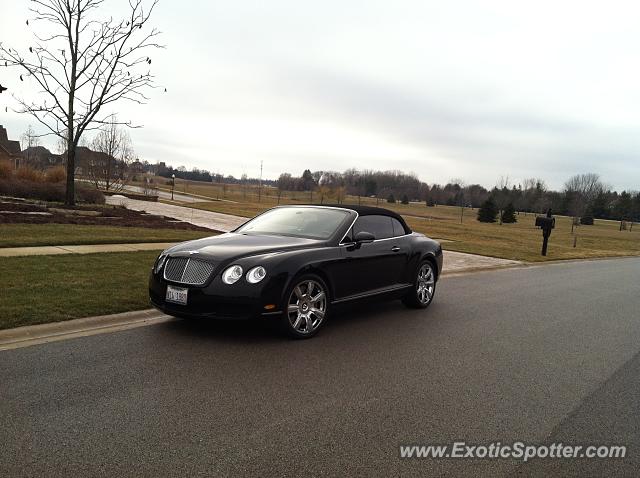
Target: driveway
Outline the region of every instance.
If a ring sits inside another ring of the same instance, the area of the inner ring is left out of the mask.
[[[130,199],[120,195],[106,196],[106,204],[122,205],[130,209],[138,211],[144,211],[150,214],[162,215],[210,229],[223,232],[231,231],[248,220],[247,218],[186,207],[163,203]]]
[[[636,476],[640,465],[640,414],[636,413],[640,390],[640,323],[637,319],[640,258],[568,263],[494,271],[442,278],[434,304],[427,310],[407,310],[397,302],[341,308],[317,337],[303,342],[284,339],[265,322],[195,322],[175,320],[143,328],[0,352],[0,476],[292,476]],[[534,460],[527,464],[511,459],[399,459],[400,444],[446,444],[461,439],[470,444],[508,443],[625,444],[629,453],[625,460]]]

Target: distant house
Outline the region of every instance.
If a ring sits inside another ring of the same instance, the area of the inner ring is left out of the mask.
[[[65,164],[65,158],[61,155],[52,153],[46,148],[42,146],[36,146],[30,147],[22,151],[21,156],[29,166],[39,169],[44,169]]]
[[[15,160],[19,157],[21,152],[20,144],[18,141],[8,140],[7,130],[0,124],[0,160]]]
[[[134,160],[129,166],[129,172],[133,174],[140,174],[145,172],[146,170],[144,164],[138,159]]]
[[[91,176],[106,177],[108,168],[114,168],[111,172],[113,174],[117,170],[122,169],[120,163],[123,162],[114,159],[106,153],[94,151],[87,147],[79,146],[76,149],[75,161],[76,169],[76,174],[79,176]]]

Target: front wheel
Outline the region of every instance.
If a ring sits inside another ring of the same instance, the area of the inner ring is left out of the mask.
[[[411,290],[403,299],[403,303],[408,307],[413,308],[425,308],[429,306],[434,297],[436,285],[436,277],[433,265],[430,261],[427,260],[422,262],[418,268],[414,283],[414,287]]]
[[[309,338],[316,334],[324,322],[328,309],[328,288],[321,278],[311,273],[300,277],[295,280],[285,296],[287,300],[281,321],[286,333],[295,338]]]

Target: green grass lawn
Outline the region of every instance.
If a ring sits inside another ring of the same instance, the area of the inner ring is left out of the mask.
[[[163,242],[179,242],[214,235],[214,232],[171,229],[156,229],[136,227],[126,227],[65,224],[0,224],[0,247],[18,247],[56,245],[109,244],[122,243]]]
[[[0,263],[0,329],[43,323],[150,308],[147,288],[148,274],[159,251],[147,252],[102,253],[98,254],[1,258]]]

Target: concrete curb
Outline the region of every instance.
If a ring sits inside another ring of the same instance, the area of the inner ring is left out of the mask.
[[[8,350],[74,338],[113,332],[176,320],[172,317],[165,315],[154,309],[129,312],[117,314],[84,318],[52,323],[20,327],[0,331],[0,351]]]
[[[446,270],[441,273],[441,278],[450,278],[464,275],[473,274],[484,272],[494,272],[503,270],[518,269],[529,268],[534,263],[524,262],[514,264],[509,264],[492,266],[478,267],[472,267],[460,269],[446,271]]]

